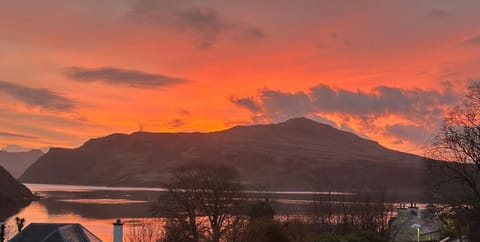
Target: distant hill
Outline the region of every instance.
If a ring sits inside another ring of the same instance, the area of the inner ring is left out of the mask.
[[[115,134],[90,140],[80,147],[73,149],[53,148],[29,167],[21,178],[22,182],[122,186],[161,186],[168,178],[168,171],[178,165],[192,163],[223,163],[236,166],[246,183],[259,184],[268,189],[295,190],[310,190],[314,184],[337,190],[349,187],[380,189],[422,190],[424,170],[424,161],[421,157],[388,149],[371,140],[364,139],[352,133],[339,130],[327,125],[304,118],[295,118],[282,123],[265,125],[239,126],[222,131],[207,133],[157,133],[137,132],[129,135],[123,134]]]
[[[29,166],[35,162],[38,158],[45,154],[41,150],[35,149],[27,152],[14,152],[0,151],[0,166],[2,166],[12,175],[16,178],[19,178]]]

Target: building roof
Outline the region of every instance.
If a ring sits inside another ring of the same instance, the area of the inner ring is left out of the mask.
[[[76,223],[31,223],[19,233],[12,238],[9,242],[103,242],[101,240],[88,230],[80,224]]]
[[[425,219],[423,224],[421,225],[420,229],[420,233],[422,234],[426,234],[433,233],[439,231],[443,229],[443,223],[439,220],[441,219]]]
[[[437,216],[434,216],[428,208],[419,213],[416,207],[412,207],[405,210],[405,208],[401,208],[402,212],[399,211],[398,216],[391,219],[390,228],[390,236],[389,241],[415,241],[417,236],[417,230],[412,226],[418,225],[419,231],[421,236],[434,233],[440,233],[443,229],[443,224]]]

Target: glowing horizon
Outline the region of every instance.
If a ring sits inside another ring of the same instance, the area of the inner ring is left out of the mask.
[[[480,17],[477,12],[480,2],[422,1],[295,1],[260,2],[256,1],[227,2],[214,0],[196,1],[151,0],[85,1],[70,0],[53,3],[7,0],[0,3],[0,148],[11,150],[52,147],[78,147],[90,138],[116,133],[130,133],[140,130],[152,132],[205,132],[223,130],[239,124],[276,123],[295,117],[304,116],[376,141],[389,148],[421,154],[439,125],[447,110],[461,100],[466,86],[480,77]]]

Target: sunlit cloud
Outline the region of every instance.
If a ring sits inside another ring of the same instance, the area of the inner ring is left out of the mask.
[[[260,88],[254,96],[230,98],[230,102],[237,106],[251,111],[251,123],[262,122],[279,122],[293,117],[306,116],[341,129],[354,132],[366,137],[374,137],[380,134],[387,137],[405,140],[414,143],[423,143],[431,132],[442,120],[446,108],[456,104],[462,96],[448,82],[444,82],[442,90],[427,90],[415,88],[402,88],[379,86],[367,91],[358,90],[354,91],[340,88],[336,88],[322,84],[315,86],[304,91],[290,92]],[[398,123],[392,124],[388,120],[394,118]],[[421,122],[425,126],[418,126]]]
[[[261,111],[269,118],[276,121],[291,117],[307,115],[317,112],[338,113],[362,116],[374,115],[379,116],[392,114],[406,116],[415,120],[420,115],[424,116],[438,113],[443,105],[455,104],[458,100],[458,94],[453,92],[453,89],[445,88],[442,92],[433,90],[411,89],[406,89],[383,86],[379,86],[368,92],[358,90],[352,91],[321,84],[306,91],[293,92],[286,92],[268,89],[263,89],[259,90],[256,96],[231,98],[230,101],[236,105],[246,108],[253,113],[257,113]]]

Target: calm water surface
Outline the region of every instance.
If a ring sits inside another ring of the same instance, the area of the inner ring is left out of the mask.
[[[6,220],[7,228],[11,237],[16,230],[15,223],[15,217],[26,218],[26,225],[36,222],[40,223],[44,222],[53,223],[80,223],[103,240],[106,241],[112,241],[113,223],[117,217],[126,222],[124,230],[127,235],[132,227],[139,222],[151,221],[153,219],[150,210],[151,203],[155,201],[160,193],[166,191],[166,189],[160,188],[143,188],[121,187],[56,185],[36,184],[24,184],[33,192],[41,196],[40,200],[34,202]],[[274,199],[278,203],[282,203],[287,210],[283,209],[283,212],[290,214],[298,214],[299,212],[293,204],[302,204],[309,203],[308,199],[312,197],[313,192],[275,192],[280,198]],[[338,193],[338,195],[348,195],[348,193]]]
[[[16,230],[15,223],[15,217],[26,218],[26,225],[33,222],[44,223],[80,223],[104,241],[112,241],[113,223],[116,218],[120,218],[125,222],[124,231],[126,235],[140,222],[150,222],[154,220],[158,223],[158,219],[152,217],[150,210],[151,203],[157,200],[158,195],[167,190],[162,188],[142,188],[120,187],[86,186],[60,185],[30,184],[24,184],[31,190],[41,196],[40,200],[33,202],[6,220],[7,228],[11,237]],[[272,205],[276,212],[276,217],[302,216],[308,213],[308,207],[312,202],[313,195],[324,194],[311,192],[251,192],[253,196],[264,197],[266,193],[272,200]],[[336,196],[351,196],[351,193],[331,193]]]
[[[150,203],[156,200],[159,193],[166,189],[156,188],[103,187],[98,186],[44,185],[46,184],[24,184],[30,189],[41,196],[40,200],[34,202],[6,220],[7,227],[10,237],[15,229],[15,217],[21,217],[26,219],[26,225],[33,222],[64,223],[80,223],[103,240],[106,241],[112,241],[113,222],[117,218],[121,218],[126,222],[125,233],[129,230],[128,226],[140,220],[151,219],[150,208]]]

